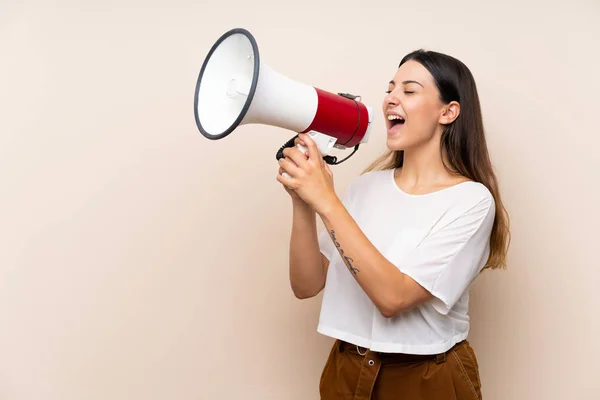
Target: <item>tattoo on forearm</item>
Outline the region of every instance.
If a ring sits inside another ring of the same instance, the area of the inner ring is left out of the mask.
[[[340,243],[337,241],[334,230],[330,230],[330,235],[342,258],[345,262],[350,271],[356,276],[360,271],[351,264],[354,262],[353,259],[344,254],[344,250],[341,247]]]

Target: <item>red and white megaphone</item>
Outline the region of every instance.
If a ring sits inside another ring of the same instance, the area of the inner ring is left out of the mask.
[[[293,80],[280,74],[261,61],[255,37],[245,29],[237,28],[224,33],[212,47],[202,65],[195,89],[194,110],[197,127],[206,138],[213,140],[224,138],[242,124],[262,124],[280,127],[295,132],[309,134],[316,143],[321,153],[329,164],[338,164],[354,154],[360,144],[367,142],[373,119],[372,109],[358,100],[358,96],[342,93],[334,94]],[[354,147],[352,154],[337,163],[336,157],[328,156],[333,147],[340,149]],[[292,147],[296,135],[280,148],[276,155],[277,159],[283,157],[282,152],[285,147]]]

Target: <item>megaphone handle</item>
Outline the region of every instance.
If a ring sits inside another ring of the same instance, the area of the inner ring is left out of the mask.
[[[307,134],[314,140],[322,156],[327,155],[329,151],[335,142],[335,138],[313,131],[309,131]],[[282,146],[278,152],[277,157],[278,159],[283,157],[283,149],[287,147],[292,147],[294,143],[295,139],[298,135],[291,139],[287,143]],[[308,148],[300,144],[296,144],[296,146],[303,154],[307,152]],[[291,176],[285,172],[283,172],[282,175],[289,178]]]

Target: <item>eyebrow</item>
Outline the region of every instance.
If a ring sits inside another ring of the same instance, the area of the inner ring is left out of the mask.
[[[402,84],[406,84],[413,83],[417,84],[422,87],[423,87],[423,85],[417,81],[411,80],[406,80],[402,82]],[[395,86],[396,86],[396,84],[394,80],[391,80],[389,83]]]

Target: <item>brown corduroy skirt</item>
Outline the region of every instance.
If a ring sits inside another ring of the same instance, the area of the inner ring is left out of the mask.
[[[464,341],[457,344],[445,353],[430,356],[399,354],[380,353],[357,347],[344,341],[336,340],[332,348],[321,375],[319,392],[321,400],[462,400],[478,400],[482,399],[477,359],[468,341]]]

